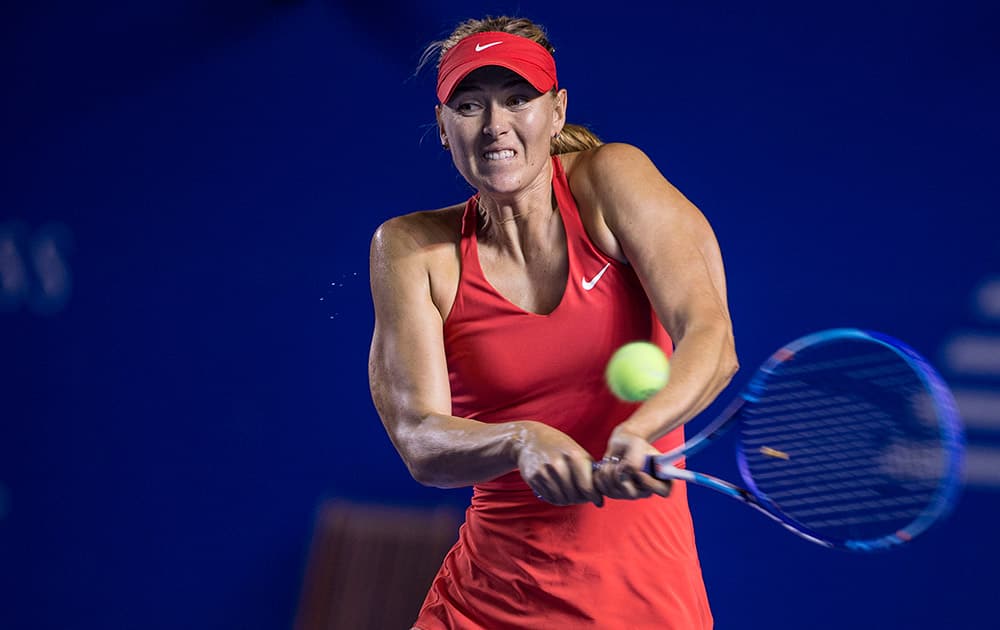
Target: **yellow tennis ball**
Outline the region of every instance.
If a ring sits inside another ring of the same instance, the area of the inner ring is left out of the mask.
[[[669,362],[661,348],[652,343],[644,341],[635,341],[624,345],[614,352],[606,367],[605,375],[608,386],[614,395],[623,401],[634,402],[642,401],[653,395],[667,384],[669,377]]]

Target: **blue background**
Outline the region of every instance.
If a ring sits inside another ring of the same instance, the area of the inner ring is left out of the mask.
[[[994,2],[756,2],[587,5],[568,1],[443,3],[228,0],[127,3],[13,3],[0,8],[0,67],[4,76],[0,188],[0,388],[0,628],[288,628],[294,616],[316,508],[325,497],[408,505],[464,505],[468,491],[424,489],[411,480],[389,442],[369,399],[366,366],[372,319],[367,273],[368,239],[390,215],[452,204],[471,194],[433,133],[433,71],[413,75],[423,47],[465,17],[519,13],[546,25],[554,45],[571,121],[591,126],[602,138],[638,144],[714,224],[724,255],[742,371],[719,401],[728,400],[772,349],[801,334],[842,324],[878,329],[903,339],[938,363],[951,383],[1000,391],[1000,378],[949,371],[943,348],[959,330],[1000,336],[1000,321],[976,310],[977,289],[1000,271],[998,201],[1000,14]],[[995,537],[999,483],[971,479],[957,511],[943,526],[893,554],[861,557],[815,549],[740,506],[704,490],[690,493],[706,580],[719,628],[978,628],[993,621],[1000,545]],[[970,430],[970,443],[1000,472],[1000,423]],[[701,467],[732,476],[729,451],[700,454]]]

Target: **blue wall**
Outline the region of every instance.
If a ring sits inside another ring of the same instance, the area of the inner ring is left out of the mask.
[[[412,76],[423,46],[465,17],[519,12],[549,26],[574,122],[588,124],[604,138],[638,144],[714,223],[728,268],[732,309],[743,370],[720,400],[728,399],[772,349],[802,333],[850,324],[894,333],[933,359],[966,401],[980,401],[968,432],[976,463],[958,511],[944,526],[894,554],[860,558],[813,548],[732,502],[700,491],[691,492],[706,579],[720,628],[978,628],[992,617],[1000,545],[994,535],[1000,484],[1000,358],[977,370],[955,357],[956,335],[973,334],[980,349],[999,338],[1000,246],[998,191],[1000,12],[988,2],[704,3],[674,3],[638,10],[561,1],[406,4],[389,1],[24,3],[0,9],[3,164],[0,189],[0,628],[285,628],[292,622],[316,506],[327,496],[410,505],[465,504],[468,492],[424,489],[410,479],[385,435],[367,394],[366,361],[372,318],[367,282],[368,242],[377,224],[394,214],[449,205],[470,194],[433,135],[433,73]],[[727,472],[728,452],[701,455],[704,467]]]

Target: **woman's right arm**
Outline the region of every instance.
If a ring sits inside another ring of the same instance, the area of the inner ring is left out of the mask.
[[[373,401],[391,440],[416,481],[426,485],[446,488],[465,486],[492,479],[518,468],[534,491],[553,503],[602,502],[593,486],[588,454],[568,436],[543,424],[528,420],[493,424],[452,416],[449,380],[443,340],[443,321],[431,295],[430,244],[421,236],[427,229],[412,215],[389,220],[377,229],[371,244],[370,275],[375,315],[375,323],[369,361],[369,381]]]

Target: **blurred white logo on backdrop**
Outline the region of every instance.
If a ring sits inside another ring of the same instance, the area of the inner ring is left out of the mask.
[[[977,326],[954,331],[941,348],[942,366],[952,387],[958,408],[967,430],[967,443],[965,467],[966,482],[969,486],[984,489],[1000,490],[1000,275],[989,275],[982,280],[972,297],[972,310]]]
[[[43,315],[54,314],[64,309],[70,297],[72,285],[71,271],[67,259],[72,243],[70,230],[62,223],[49,223],[33,229],[18,220],[0,223],[0,311],[17,311],[23,307],[34,313]]]

